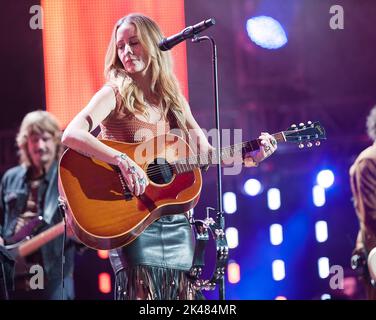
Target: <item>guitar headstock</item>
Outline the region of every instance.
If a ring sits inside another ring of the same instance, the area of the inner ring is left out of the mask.
[[[313,141],[315,145],[318,146],[320,145],[320,140],[326,139],[325,129],[321,125],[318,121],[314,122],[308,121],[307,124],[301,123],[298,126],[294,124],[285,131],[283,131],[286,141],[300,144],[299,145],[299,148],[304,148],[305,143],[307,147],[313,147]]]

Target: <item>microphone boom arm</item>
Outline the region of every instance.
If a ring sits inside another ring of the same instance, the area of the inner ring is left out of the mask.
[[[187,27],[179,33],[166,38],[162,39],[158,46],[159,46],[160,50],[165,51],[172,49],[174,46],[185,40],[193,37],[199,33],[205,30],[216,23],[214,18],[209,18],[211,19],[204,20],[192,26]]]

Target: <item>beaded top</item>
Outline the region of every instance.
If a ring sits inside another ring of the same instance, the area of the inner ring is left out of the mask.
[[[114,91],[116,99],[116,107],[102,123],[100,123],[100,127],[101,131],[100,138],[110,140],[129,143],[140,142],[147,140],[155,136],[164,134],[170,131],[171,127],[177,127],[173,124],[175,123],[172,113],[168,111],[167,120],[168,121],[162,120],[155,124],[140,120],[133,114],[119,116],[116,111],[119,110],[123,103],[121,96],[117,87],[110,85]]]

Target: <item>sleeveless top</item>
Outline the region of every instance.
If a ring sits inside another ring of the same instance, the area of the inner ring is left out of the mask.
[[[194,245],[190,225],[186,215],[177,212],[177,214],[164,216],[157,220],[144,230],[142,234],[129,244],[120,248],[110,250],[110,261],[115,273],[125,268],[130,268],[143,265],[182,270],[188,271],[192,265],[194,250]],[[118,115],[118,111],[123,103],[122,99],[117,87],[107,83],[114,91],[116,99],[116,107],[100,125],[101,132],[100,138],[122,142],[131,143],[144,141],[158,135],[166,133],[173,128],[178,128],[174,115],[169,111],[167,115],[167,121],[160,121],[156,124],[152,124],[138,119],[134,114],[126,115]]]
[[[117,87],[111,84],[106,84],[114,90],[116,101],[116,106],[115,108],[100,125],[101,133],[101,138],[122,142],[131,143],[144,141],[158,135],[167,133],[174,128],[178,128],[175,118],[171,111],[168,112],[167,117],[167,121],[160,121],[155,124],[140,120],[133,114],[126,115],[124,114],[118,115],[117,112],[123,104],[122,98]]]

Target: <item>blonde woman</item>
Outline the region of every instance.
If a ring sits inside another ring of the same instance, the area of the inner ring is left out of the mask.
[[[148,132],[157,135],[158,127],[163,127],[166,132],[174,128],[179,128],[184,132],[192,132],[194,141],[198,141],[198,151],[205,152],[212,148],[193,116],[173,73],[170,53],[160,51],[157,44],[164,38],[157,24],[149,18],[140,14],[131,14],[122,18],[115,24],[107,52],[105,64],[105,75],[108,81],[93,97],[89,103],[69,124],[63,136],[63,144],[85,155],[93,157],[119,167],[130,190],[137,196],[142,194],[148,186],[148,180],[144,171],[126,155],[102,143],[89,133],[99,125],[101,129],[101,138],[126,142],[137,142],[146,138]],[[189,223],[185,215],[178,214],[163,217],[153,223],[135,240],[128,245],[111,251],[110,258],[116,277],[115,299],[195,299],[199,297],[192,287],[188,274],[192,264],[194,247]],[[268,152],[262,148],[252,159],[252,163],[261,161],[275,150],[274,140],[270,135],[264,134],[260,137]]]

